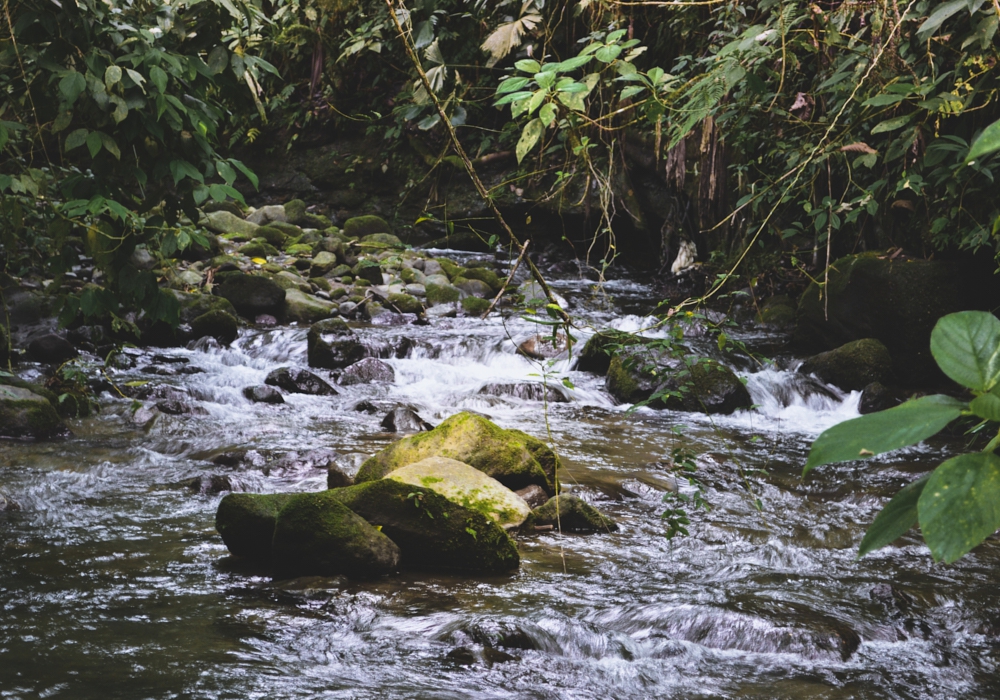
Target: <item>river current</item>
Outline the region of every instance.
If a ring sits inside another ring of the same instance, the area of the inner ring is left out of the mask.
[[[858,398],[794,373],[790,359],[766,366],[733,359],[758,408],[716,417],[617,406],[603,389],[603,378],[572,369],[572,361],[535,362],[515,352],[517,344],[540,330],[517,316],[485,320],[439,318],[424,326],[356,328],[375,347],[411,342],[403,356],[386,359],[396,372],[393,384],[341,386],[336,397],[287,394],[285,405],[251,404],[241,393],[279,366],[306,366],[305,328],[247,329],[229,349],[202,342],[189,348],[133,351],[133,367],[109,372],[114,383],[160,387],[149,399],[126,399],[106,390],[99,415],[71,422],[73,437],[50,443],[0,443],[0,496],[20,507],[0,512],[0,698],[1000,698],[1000,593],[996,584],[1000,550],[992,539],[952,566],[937,565],[913,531],[894,545],[857,561],[856,546],[888,496],[962,445],[934,442],[861,464],[830,465],[800,478],[809,444],[823,429],[856,415]],[[219,476],[227,488],[257,492],[320,491],[327,477],[310,451],[333,450],[341,468],[352,474],[366,457],[399,438],[380,428],[381,417],[395,405],[410,405],[434,425],[460,410],[473,410],[544,439],[563,457],[565,486],[617,520],[620,532],[595,535],[544,533],[519,540],[522,567],[510,576],[472,577],[409,572],[372,582],[317,578],[277,582],[229,556],[213,525],[221,494],[188,483]],[[646,284],[617,279],[596,292],[591,280],[554,279],[574,318],[594,328],[641,329],[652,293]],[[690,537],[665,538],[663,493],[677,485],[665,466],[675,446],[693,451],[711,510],[691,512]],[[479,392],[489,384],[547,383],[557,403]],[[780,337],[749,328],[733,334],[752,347],[777,347]],[[179,416],[150,410],[159,398],[177,398],[195,409]],[[247,448],[250,454],[237,463],[218,456]]]

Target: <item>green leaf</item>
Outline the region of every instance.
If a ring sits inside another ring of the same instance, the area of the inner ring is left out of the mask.
[[[979,396],[970,403],[970,408],[977,416],[989,421],[1000,422],[1000,398],[994,394],[990,393]]]
[[[73,104],[79,96],[86,88],[86,80],[83,74],[76,71],[72,71],[61,80],[59,84],[59,91],[69,106]]]
[[[918,501],[919,521],[924,539],[936,560],[952,563],[976,546],[1000,527],[1000,458],[991,453],[962,454],[944,462],[932,473]]]
[[[214,48],[209,54],[207,62],[208,68],[212,75],[217,75],[223,72],[229,63],[229,55],[225,46],[219,45]]]
[[[524,59],[516,62],[515,67],[519,70],[528,73],[537,73],[541,70],[541,66],[538,61],[531,59]]]
[[[126,69],[126,73],[135,85],[139,87],[145,94],[145,89],[142,84],[146,82],[144,77],[139,73],[132,69]]]
[[[231,185],[235,181],[237,176],[231,165],[225,161],[216,161],[215,165],[218,173],[224,180],[227,185]]]
[[[611,45],[609,46],[604,46],[597,50],[594,55],[598,60],[604,63],[610,64],[618,57],[621,52],[621,47],[617,45]]]
[[[505,79],[497,86],[496,94],[499,95],[510,93],[519,90],[529,83],[529,77],[518,76]]]
[[[210,192],[209,188],[202,184],[196,186],[192,191],[192,196],[196,205],[200,206],[208,199]]]
[[[257,175],[250,169],[240,161],[231,157],[228,162],[243,173],[257,190],[259,187],[259,181]]]
[[[154,66],[150,69],[149,76],[150,74],[150,79],[157,88],[161,94],[166,92],[166,88],[168,80],[168,76],[164,70],[158,66]]]
[[[540,88],[549,89],[554,83],[556,78],[556,74],[552,72],[541,72],[534,75],[534,77],[536,82]]]
[[[527,114],[530,116],[544,101],[548,94],[547,90],[543,89],[535,92],[529,100],[527,106]]]
[[[949,377],[961,385],[977,391],[990,391],[1000,380],[1000,321],[990,313],[982,311],[965,311],[947,315],[939,319],[931,334],[930,349],[941,370]]]
[[[938,6],[929,16],[917,31],[917,38],[922,41],[927,39],[935,33],[947,19],[961,10],[967,8],[967,0],[952,0]]]
[[[104,80],[105,84],[108,88],[121,81],[122,75],[122,69],[116,65],[111,65],[105,70]]]
[[[970,164],[975,160],[991,154],[1000,150],[1000,119],[990,125],[975,139],[970,148],[969,154],[966,157],[966,163]]]
[[[539,117],[546,128],[550,127],[556,119],[557,109],[556,104],[549,102],[542,106],[539,112]]]
[[[556,64],[553,67],[554,72],[559,73],[569,72],[585,65],[591,61],[593,57],[592,55],[579,55]]]
[[[904,116],[895,118],[884,121],[873,127],[870,133],[875,134],[887,132],[895,130],[907,125],[911,118],[909,114]]]
[[[901,489],[878,514],[862,540],[858,553],[858,558],[890,544],[916,525],[918,520],[917,502],[931,474],[927,474]]]
[[[525,127],[515,149],[519,165],[525,156],[534,146],[544,132],[544,126],[540,118],[534,118]]]
[[[67,128],[72,123],[73,113],[71,110],[61,110],[53,122],[52,131],[53,133],[57,133]]]
[[[906,95],[892,94],[880,94],[863,102],[863,106],[886,106],[896,104],[906,99]]]
[[[620,97],[621,101],[622,100],[628,99],[644,91],[646,89],[641,86],[629,86],[622,90]]]
[[[610,44],[618,41],[627,34],[627,29],[620,29],[610,33],[606,38],[606,41]]]
[[[192,164],[185,160],[179,159],[171,161],[170,168],[174,181],[175,185],[187,176],[201,183],[205,180],[202,175]]]
[[[916,444],[938,432],[960,415],[967,405],[956,399],[942,395],[931,395],[907,402],[888,410],[863,416],[840,423],[824,431],[812,444],[804,471],[805,475],[814,467],[831,463],[861,459]]]
[[[528,91],[518,91],[516,92],[512,92],[506,95],[495,102],[494,106],[499,107],[509,103],[513,103],[530,98],[533,93]]]
[[[100,135],[99,136],[103,147],[116,158],[120,160],[120,150],[115,140],[110,136],[101,132],[94,132]]]
[[[100,132],[95,131],[89,133],[86,138],[86,143],[89,151],[92,158],[94,158],[100,150],[102,145],[102,141]]]

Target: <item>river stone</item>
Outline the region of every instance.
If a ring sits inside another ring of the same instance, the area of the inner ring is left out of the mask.
[[[246,398],[252,402],[257,403],[280,404],[285,403],[282,394],[271,386],[263,385],[249,387],[243,388],[243,393]]]
[[[339,383],[345,386],[377,382],[386,383],[392,383],[396,377],[393,368],[381,360],[374,358],[365,358],[347,367],[340,376]]]
[[[648,343],[649,339],[637,335],[615,330],[608,329],[597,332],[586,342],[579,354],[576,366],[577,370],[590,372],[600,375],[607,375],[612,356],[624,346],[628,346]]]
[[[237,312],[231,302],[224,297],[201,293],[191,293],[175,290],[170,291],[180,304],[180,322],[189,324],[196,318],[211,311],[222,311],[236,316]]]
[[[386,221],[380,217],[375,215],[363,215],[347,219],[344,223],[343,234],[349,238],[362,238],[368,235],[379,233],[390,233],[391,229]]]
[[[869,414],[895,407],[906,400],[906,396],[903,392],[892,389],[878,382],[874,382],[864,387],[861,393],[858,406],[859,413],[863,415]]]
[[[618,530],[617,524],[611,519],[600,512],[581,498],[567,494],[560,494],[534,510],[524,524],[524,528],[529,530],[535,527],[553,526],[567,532],[613,532]]]
[[[559,459],[544,443],[520,431],[504,430],[487,419],[471,413],[463,412],[450,417],[433,430],[403,439],[386,448],[364,462],[355,478],[358,483],[380,479],[390,472],[403,466],[434,456],[447,457],[468,464],[490,476],[512,490],[523,488],[533,483],[540,485],[551,494],[555,491],[557,469],[561,468]]]
[[[269,244],[277,249],[282,249],[285,245],[288,237],[283,231],[276,227],[268,225],[264,225],[259,227],[255,233],[255,239],[262,238]]]
[[[515,544],[501,527],[480,513],[463,507],[430,490],[389,479],[381,479],[326,492],[376,527],[398,545],[402,553],[402,564],[410,569],[453,570],[489,573],[509,571],[519,566],[519,556]]]
[[[239,254],[252,258],[268,258],[278,256],[279,250],[262,238],[257,238],[241,246],[238,250]]]
[[[518,496],[526,502],[529,508],[534,509],[546,503],[549,499],[548,494],[538,485],[533,484],[525,488],[515,492]]]
[[[337,266],[338,257],[335,253],[324,250],[316,253],[312,260],[310,272],[310,276],[315,277],[321,277],[329,272]]]
[[[369,353],[354,332],[343,319],[328,319],[311,325],[307,337],[307,350],[308,362],[311,367],[330,369],[342,369],[364,358]],[[341,313],[344,313],[344,307],[351,302],[346,302],[341,305]]]
[[[287,222],[287,217],[283,205],[266,205],[257,209],[246,216],[246,221],[254,224],[261,225],[269,224],[272,222]]]
[[[423,419],[418,414],[413,408],[405,406],[397,406],[390,411],[383,419],[380,424],[383,429],[390,432],[407,434],[432,430],[433,426]]]
[[[518,526],[532,513],[525,501],[499,482],[463,462],[435,455],[392,471],[385,478],[416,486],[425,487],[466,508],[484,514],[506,530]]]
[[[46,439],[63,435],[67,432],[55,409],[48,399],[26,388],[8,385],[0,385],[0,438],[13,439]]]
[[[980,275],[964,263],[899,258],[895,260],[871,252],[839,259],[831,265],[827,292],[822,296],[819,284],[812,283],[801,296],[798,306],[798,324],[792,341],[801,350],[808,353],[829,350],[858,339],[875,338],[884,344],[892,357],[895,377],[907,385],[922,386],[939,378],[943,378],[929,350],[930,333],[938,319],[952,312],[988,307],[995,296],[996,277],[990,274]]]
[[[218,287],[219,295],[229,300],[242,317],[253,319],[262,314],[279,316],[285,303],[285,291],[272,280],[264,276],[241,274],[229,274]]]
[[[275,579],[314,575],[328,576],[342,574],[356,578],[369,578],[391,573],[397,569],[400,561],[400,549],[389,538],[342,504],[329,490],[324,492],[299,494],[291,498],[278,513],[275,521],[272,548],[272,562]]]
[[[59,364],[74,358],[79,354],[75,347],[67,339],[55,334],[46,334],[35,338],[29,342],[27,349],[28,356],[31,360],[44,363]]]
[[[776,295],[767,299],[761,306],[760,321],[762,325],[780,329],[789,328],[795,325],[796,317],[796,311],[795,302],[789,297],[785,295]]]
[[[459,301],[462,295],[460,290],[452,285],[438,284],[429,282],[425,286],[425,291],[428,304],[432,307]]]
[[[221,310],[213,310],[194,318],[191,322],[191,338],[196,339],[208,336],[215,338],[222,345],[230,345],[238,336],[238,320],[233,315]]]
[[[335,303],[321,299],[313,295],[305,293],[298,289],[287,289],[285,293],[285,304],[284,319],[289,322],[293,321],[305,324],[310,324],[331,316],[335,314],[338,307]]]
[[[353,485],[355,480],[334,463],[327,466],[327,489],[334,489],[341,488]]]
[[[446,275],[442,273],[435,273],[426,275],[423,283],[425,286],[430,285],[435,285],[447,287],[451,285],[450,281]]]
[[[373,233],[362,237],[360,242],[363,244],[372,245],[394,247],[402,247],[402,241],[396,236],[390,233]]]
[[[366,259],[358,262],[353,269],[352,273],[357,280],[366,280],[373,285],[381,285],[383,281],[381,266],[375,261]]]
[[[426,277],[424,273],[414,268],[404,267],[400,272],[400,279],[406,284],[417,284],[424,285]]]
[[[258,226],[239,217],[228,211],[221,210],[208,213],[200,223],[212,231],[221,234],[237,234],[249,239],[256,237],[256,233]]]
[[[276,516],[284,505],[293,498],[293,494],[264,494],[230,493],[221,500],[216,513],[215,525],[230,553],[236,556],[265,561],[270,559]]]
[[[480,267],[468,268],[461,274],[465,278],[471,280],[475,279],[483,282],[487,284],[491,290],[492,294],[499,292],[503,285],[503,281],[496,273],[489,269]]]
[[[454,286],[469,295],[483,299],[492,298],[493,292],[489,285],[482,281],[477,279],[472,279],[456,278]]]
[[[805,360],[797,371],[807,374],[813,374],[823,381],[848,391],[860,390],[874,382],[885,382],[890,378],[892,371],[892,359],[887,348],[878,340],[869,338],[850,342],[838,348],[816,355]]]
[[[310,372],[296,368],[284,367],[275,370],[268,374],[265,380],[265,384],[279,387],[293,393],[299,393],[315,395],[336,395],[338,392],[324,380]]]
[[[170,281],[171,286],[182,289],[197,288],[201,286],[203,281],[203,275],[197,271],[191,270],[185,270],[172,277]]]
[[[294,273],[289,270],[283,270],[270,277],[274,282],[284,290],[297,289],[305,293],[311,292],[312,287],[305,279]]]
[[[420,314],[423,310],[423,305],[416,297],[406,293],[392,293],[387,296],[387,302],[397,309],[401,314]]]

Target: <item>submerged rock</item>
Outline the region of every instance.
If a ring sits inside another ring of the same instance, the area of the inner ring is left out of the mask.
[[[317,395],[334,395],[338,393],[334,388],[322,379],[314,374],[305,370],[295,368],[286,367],[273,370],[265,379],[266,384],[282,388],[290,392]]]
[[[888,409],[897,406],[907,399],[905,393],[890,388],[878,382],[874,382],[864,387],[860,396],[858,408],[860,414],[864,415]]]
[[[347,367],[340,376],[339,383],[344,386],[377,382],[386,383],[392,383],[395,378],[395,373],[392,367],[377,358],[365,358]]]
[[[641,336],[620,331],[610,330],[603,330],[594,334],[585,344],[579,353],[576,366],[577,370],[586,371],[601,375],[607,374],[613,356],[624,347],[650,342]]]
[[[382,479],[326,492],[376,527],[398,545],[402,553],[402,564],[408,568],[486,572],[502,572],[518,568],[519,557],[515,544],[501,527],[480,513],[463,507],[430,490],[389,479]]]
[[[433,426],[418,415],[418,413],[413,408],[405,406],[397,406],[386,415],[381,422],[381,427],[388,432],[401,433],[413,433],[432,430]]]
[[[271,548],[277,514],[281,509],[293,496],[292,494],[264,494],[230,493],[222,499],[217,509],[215,525],[229,551],[236,556],[260,560],[270,560]]]
[[[531,510],[522,498],[496,480],[466,464],[449,458],[434,456],[408,465],[389,473],[385,478],[427,488],[466,508],[482,513],[506,529],[519,526],[529,515]]]
[[[352,577],[367,578],[394,572],[400,563],[400,549],[392,540],[342,504],[333,491],[324,492],[299,494],[290,498],[278,513],[275,521],[272,545],[272,565],[275,578],[288,578],[312,575],[326,576],[344,574]]]
[[[829,351],[810,357],[803,362],[798,371],[807,374],[813,374],[823,381],[848,391],[860,390],[874,382],[883,382],[888,380],[892,372],[892,359],[886,347],[878,340],[868,338],[851,342]]]
[[[328,369],[342,369],[362,359],[368,354],[366,349],[354,332],[343,319],[328,319],[315,323],[310,327],[307,337],[307,351],[309,366]]]
[[[523,525],[527,529],[537,527],[552,526],[568,532],[613,532],[618,530],[617,524],[611,519],[601,513],[581,498],[567,494],[560,494],[533,511]]]
[[[356,477],[358,483],[380,479],[390,472],[428,457],[441,456],[463,462],[492,477],[510,489],[521,489],[533,483],[543,487],[551,494],[555,491],[557,470],[560,466],[559,458],[544,443],[520,431],[505,430],[481,416],[464,412],[449,418],[433,430],[403,439],[378,453],[363,463]]]
[[[43,440],[64,435],[68,432],[52,404],[48,399],[26,388],[8,385],[0,385],[0,439],[28,439]]]

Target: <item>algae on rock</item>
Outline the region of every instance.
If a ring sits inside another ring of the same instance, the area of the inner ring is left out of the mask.
[[[217,509],[215,525],[229,551],[236,556],[268,561],[271,555],[271,548],[277,514],[286,503],[292,498],[292,494],[265,494],[231,493],[222,499]]]

